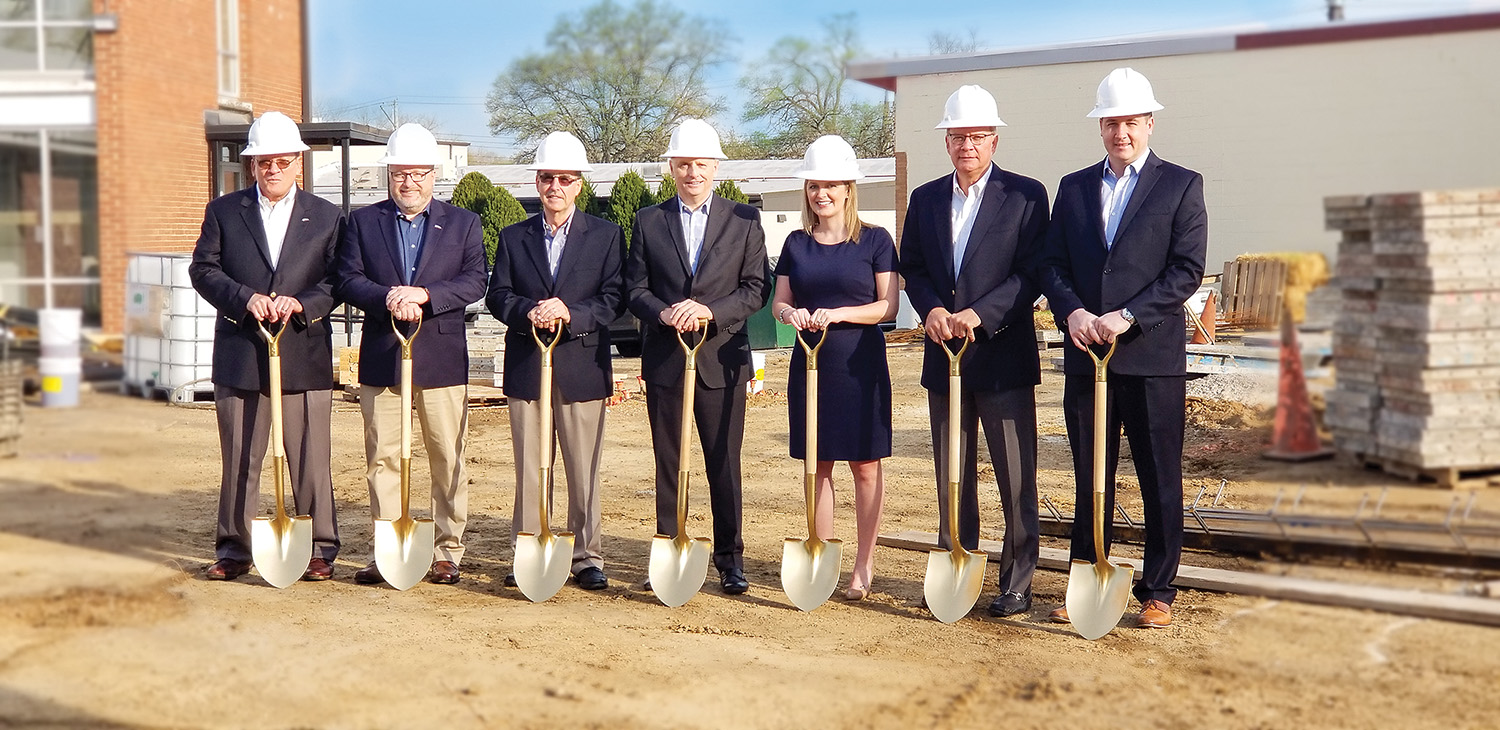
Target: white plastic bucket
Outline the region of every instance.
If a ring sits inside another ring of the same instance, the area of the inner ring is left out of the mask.
[[[41,406],[46,407],[73,407],[78,405],[81,376],[81,357],[40,357],[38,363],[41,379]]]
[[[69,308],[46,308],[38,310],[38,325],[40,337],[40,355],[44,358],[76,358],[79,353],[81,322],[81,310]]]

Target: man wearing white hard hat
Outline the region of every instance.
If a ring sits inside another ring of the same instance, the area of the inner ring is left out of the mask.
[[[1094,109],[1086,116],[1096,119],[1107,157],[1061,179],[1040,278],[1059,328],[1066,332],[1072,345],[1066,349],[1064,411],[1074,465],[1076,501],[1071,558],[1093,563],[1092,509],[1094,365],[1085,348],[1115,344],[1108,366],[1107,484],[1114,484],[1122,425],[1141,488],[1147,536],[1142,574],[1133,591],[1142,606],[1136,625],[1147,628],[1169,625],[1182,543],[1182,465],[1185,401],[1186,338],[1182,306],[1200,285],[1205,268],[1207,221],[1201,174],[1163,160],[1148,147],[1156,111],[1161,110],[1148,79],[1131,68],[1117,68],[1099,85]],[[1108,491],[1104,514],[1114,514],[1114,493]],[[1068,621],[1065,606],[1052,611],[1053,620]],[[1112,522],[1105,519],[1105,547],[1111,542]]]
[[[433,135],[419,124],[407,123],[390,135],[382,162],[387,168],[389,199],[353,212],[339,253],[337,290],[339,297],[365,312],[359,356],[360,404],[365,426],[366,473],[373,519],[394,519],[400,517],[401,347],[392,320],[399,320],[406,334],[420,321],[422,330],[411,346],[413,397],[430,466],[432,515],[435,523],[434,562],[427,580],[448,585],[459,581],[468,503],[468,479],[464,458],[467,423],[468,360],[464,316],[465,307],[485,295],[486,264],[481,223],[478,215],[433,198],[433,185],[441,155]],[[375,584],[383,580],[374,561],[355,573],[358,583]]]
[[[259,481],[271,427],[267,346],[260,335],[260,326],[287,329],[279,343],[282,376],[284,437],[296,512],[313,517],[314,551],[303,580],[327,580],[340,547],[331,480],[331,338],[326,318],[336,304],[333,292],[334,257],[345,224],[340,208],[295,186],[305,146],[295,122],[279,112],[266,112],[250,126],[248,145],[240,155],[251,163],[255,185],[220,197],[208,205],[189,271],[195,290],[217,309],[212,368],[222,465],[214,562],[204,574],[211,580],[232,580],[247,572],[252,562],[248,526],[259,511]]]
[[[624,310],[622,269],[625,249],[621,228],[612,222],[578,211],[576,204],[585,173],[592,171],[583,144],[569,132],[552,132],[540,143],[532,166],[543,211],[501,231],[486,301],[492,315],[507,325],[503,385],[508,404],[516,474],[516,494],[512,519],[512,542],[520,532],[539,533],[538,500],[551,492],[551,485],[540,485],[539,425],[543,407],[551,410],[568,489],[567,529],[575,534],[571,571],[577,584],[586,591],[607,588],[601,542],[601,462],[607,398],[613,393],[609,324]],[[551,393],[540,392],[541,354],[533,339],[533,329],[559,338],[552,355],[554,373]],[[505,584],[516,585],[512,574]]]
[[[983,427],[998,484],[1005,525],[997,595],[988,608],[992,616],[1008,616],[1030,610],[1032,579],[1040,552],[1036,465],[1035,387],[1041,378],[1032,324],[1032,305],[1039,293],[1030,272],[1044,240],[1048,219],[1047,192],[1040,182],[1004,169],[993,163],[1001,121],[993,96],[977,85],[960,86],[948,99],[940,125],[954,172],[920,186],[911,195],[902,233],[900,267],[911,304],[923,319],[926,339],[921,383],[927,390],[938,497],[939,547],[948,548],[947,487],[948,357],[942,345],[961,338],[971,341],[961,363],[961,443],[958,537],[964,549],[977,550],[979,535],[977,454],[979,427]]]
[[[625,272],[627,304],[643,325],[642,368],[647,385],[647,407],[656,459],[656,510],[658,534],[675,534],[678,459],[682,447],[680,426],[685,359],[677,335],[699,331],[701,318],[709,321],[698,356],[694,412],[706,464],[714,531],[714,561],[724,593],[739,594],[749,589],[743,568],[741,477],[740,455],[745,417],[745,385],[753,375],[746,321],[766,304],[770,293],[768,260],[758,210],[713,194],[719,160],[725,159],[717,133],[703,120],[685,119],[673,131],[665,154],[678,194],[672,199],[637,212]]]

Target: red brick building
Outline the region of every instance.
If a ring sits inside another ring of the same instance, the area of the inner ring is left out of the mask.
[[[122,331],[127,252],[191,251],[205,206],[215,191],[240,187],[238,147],[221,146],[214,161],[205,134],[208,125],[242,123],[270,109],[303,119],[305,0],[95,0],[91,5],[63,0],[37,0],[0,21],[0,302],[27,307],[82,306],[86,319],[108,333]]]

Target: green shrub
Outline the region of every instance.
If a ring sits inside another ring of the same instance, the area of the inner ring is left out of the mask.
[[[484,244],[488,266],[493,266],[500,230],[508,226],[526,219],[527,215],[522,205],[507,191],[502,187],[495,187],[491,196],[486,199],[486,204],[481,215],[484,233]]]

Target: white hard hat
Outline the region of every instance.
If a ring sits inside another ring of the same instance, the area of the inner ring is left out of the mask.
[[[978,85],[963,85],[952,94],[946,101],[943,120],[934,128],[938,129],[1007,126],[999,117],[995,99],[991,94]]]
[[[727,159],[721,148],[718,134],[708,123],[702,120],[689,118],[682,121],[672,131],[667,151],[660,156],[664,158],[706,158]]]
[[[567,131],[556,131],[546,136],[537,148],[534,162],[525,169],[535,171],[546,170],[588,172],[593,170],[588,161],[586,151],[581,141]]]
[[[864,177],[858,165],[855,152],[849,143],[838,135],[824,135],[810,144],[805,153],[802,166],[797,173],[798,177],[807,180],[832,181],[857,181]]]
[[[402,125],[392,133],[388,139],[385,156],[379,160],[379,164],[394,165],[424,165],[436,166],[442,162],[442,157],[435,139],[431,132],[418,123],[407,123]]]
[[[248,143],[240,155],[246,157],[291,154],[307,151],[310,147],[303,143],[296,123],[281,112],[270,111],[263,114],[252,123],[248,135]]]
[[[1099,85],[1096,94],[1096,104],[1093,110],[1086,116],[1090,118],[1103,118],[1141,115],[1165,108],[1155,99],[1151,84],[1145,76],[1128,67],[1113,69]]]

